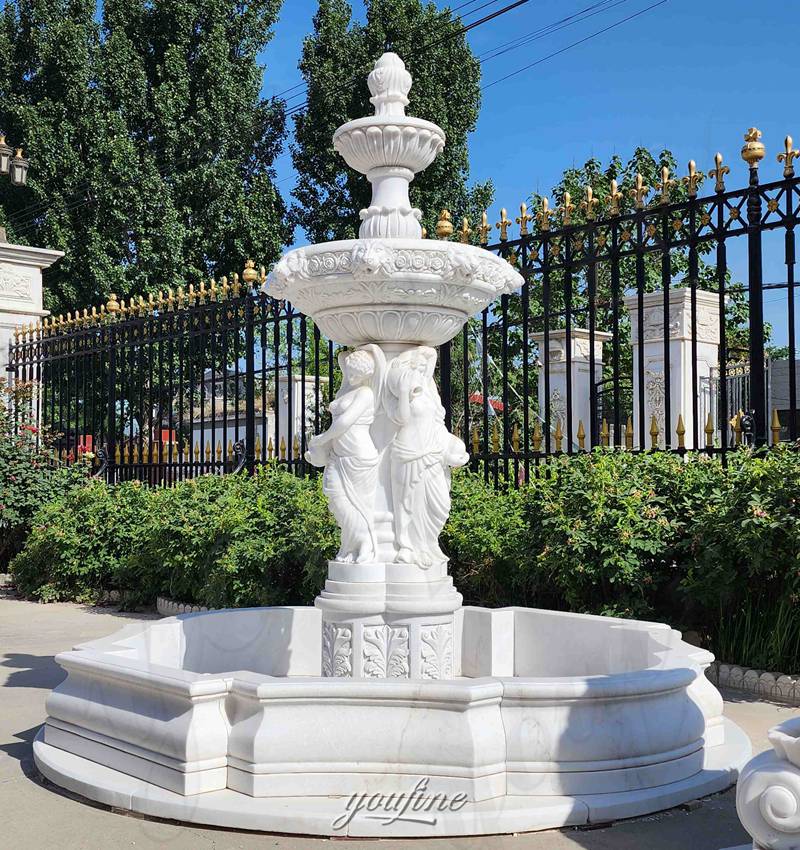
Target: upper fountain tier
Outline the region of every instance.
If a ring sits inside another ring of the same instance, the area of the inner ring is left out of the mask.
[[[360,239],[317,244],[287,252],[275,266],[265,287],[273,297],[290,300],[300,311],[312,317],[322,332],[334,341],[347,345],[381,342],[439,345],[455,337],[467,319],[500,296],[522,286],[522,276],[502,258],[471,245],[421,238],[420,211],[409,204],[409,185],[415,174],[427,167],[444,147],[445,133],[432,122],[404,115],[412,80],[401,59],[394,53],[383,53],[367,79],[376,115],[347,122],[334,133],[333,144],[349,165],[367,177],[373,187],[370,207],[361,211]]]

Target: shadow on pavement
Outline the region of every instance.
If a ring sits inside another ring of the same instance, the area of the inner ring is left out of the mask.
[[[14,671],[9,674],[2,687],[37,688],[51,690],[65,678],[65,672],[56,663],[53,655],[40,656],[21,653],[6,653],[0,663],[0,667],[10,668]]]

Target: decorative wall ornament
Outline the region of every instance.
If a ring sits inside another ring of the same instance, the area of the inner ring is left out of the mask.
[[[447,679],[452,678],[453,664],[453,625],[449,623],[442,623],[429,627],[421,627],[421,674],[423,679]]]
[[[30,278],[25,275],[3,266],[0,266],[0,296],[23,300],[28,300],[32,298],[32,290]]]
[[[655,371],[647,369],[646,374],[645,391],[650,415],[655,417],[661,435],[665,434],[665,386],[664,373],[661,371]]]
[[[386,624],[382,625],[365,626],[362,633],[363,645],[363,671],[365,676],[372,678],[407,678],[409,674],[409,632],[407,627],[395,627]]]
[[[350,677],[352,673],[352,663],[351,659],[352,647],[352,630],[349,626],[345,626],[332,622],[324,622],[323,626],[322,643],[322,675],[328,677]]]

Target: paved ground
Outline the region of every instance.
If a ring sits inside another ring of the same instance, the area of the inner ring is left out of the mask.
[[[40,605],[0,596],[0,811],[3,821],[0,831],[0,846],[22,850],[117,850],[121,848],[187,850],[229,850],[276,847],[285,850],[322,850],[332,839],[297,838],[210,829],[147,820],[117,813],[68,797],[38,775],[32,760],[31,742],[45,715],[44,702],[48,692],[63,676],[52,655],[75,644],[110,633],[140,616],[68,604]],[[745,843],[748,838],[736,819],[732,791],[706,800],[692,812],[680,810],[591,830],[576,829],[487,838],[402,841],[348,841],[353,850],[399,850],[413,845],[414,850],[478,850],[578,850],[715,850]],[[796,710],[726,693],[726,714],[748,732],[756,750],[767,749],[766,730]]]

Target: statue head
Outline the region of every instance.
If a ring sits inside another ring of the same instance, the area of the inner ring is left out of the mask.
[[[375,370],[375,361],[373,357],[369,352],[362,349],[358,349],[349,353],[344,360],[344,366],[345,376],[348,383],[353,386],[360,386],[370,382],[374,376]]]

